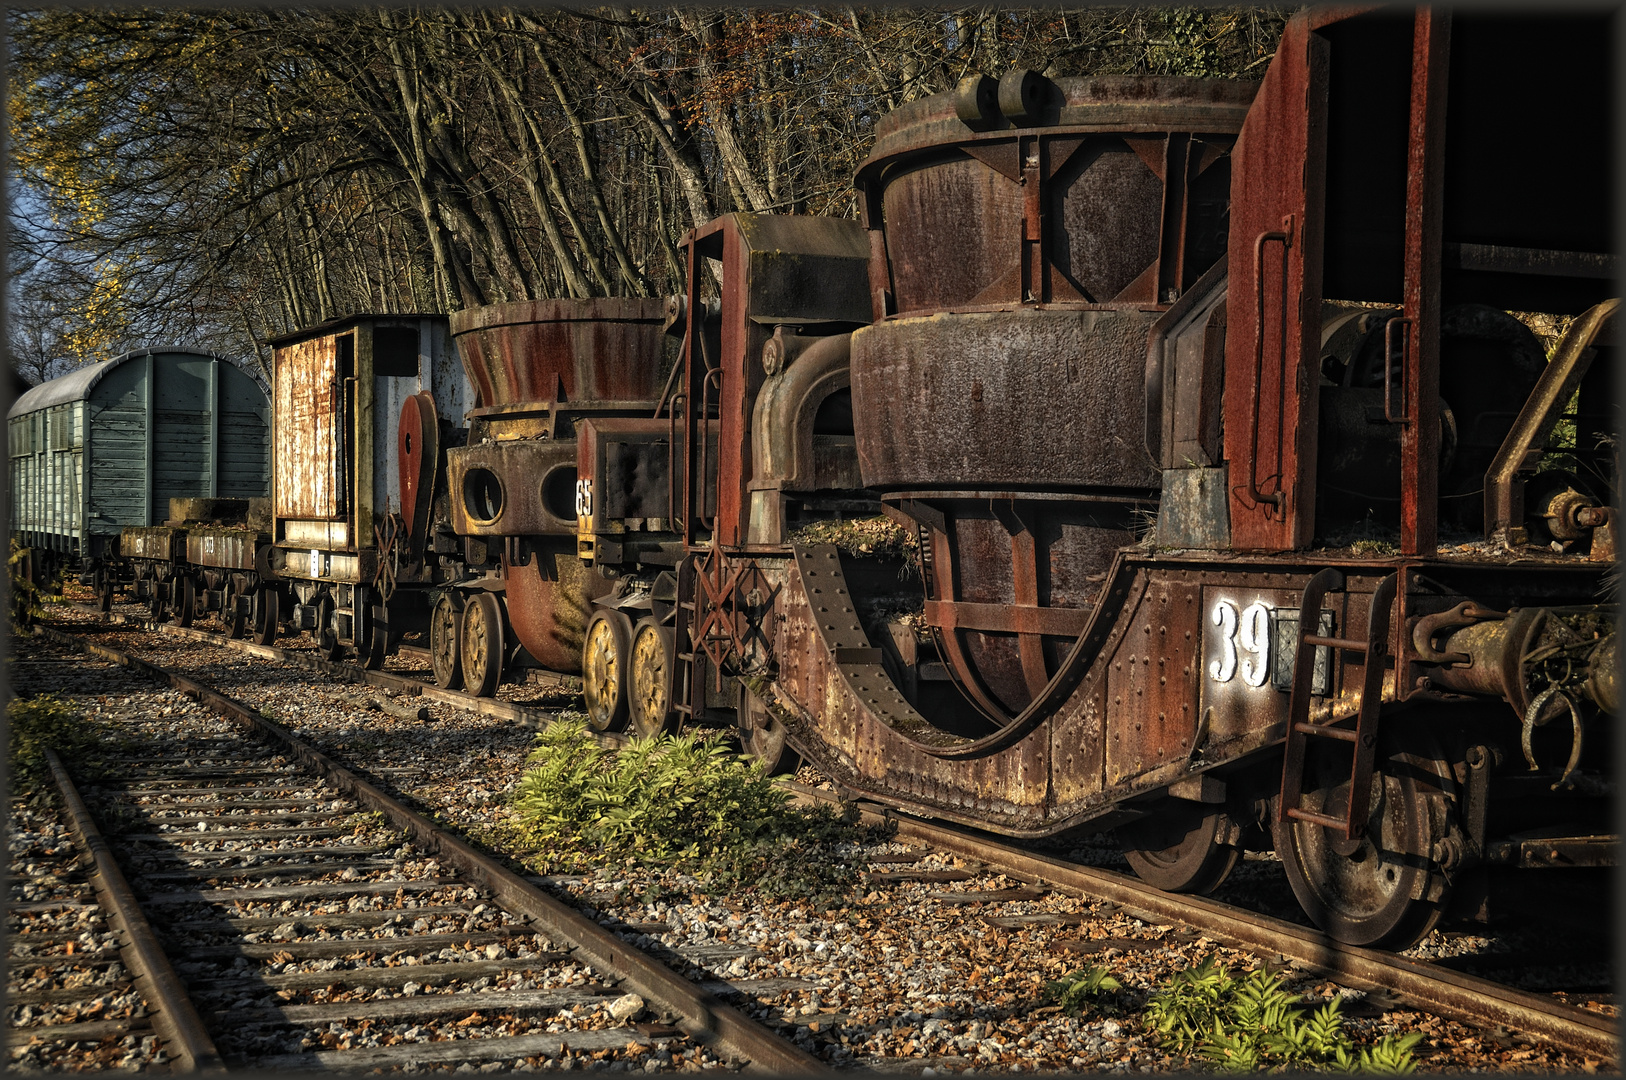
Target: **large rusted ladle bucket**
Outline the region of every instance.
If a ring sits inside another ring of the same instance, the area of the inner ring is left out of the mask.
[[[1048,80],[1016,71],[993,88],[981,83],[915,102],[881,120],[875,150],[857,174],[872,240],[876,322],[853,335],[851,372],[862,479],[927,534],[927,616],[948,664],[975,703],[998,723],[1020,713],[1047,685],[1083,628],[1116,549],[1135,540],[1136,515],[1156,510],[1161,476],[1141,445],[1148,331],[1160,314],[1224,254],[1230,189],[1229,154],[1257,85],[1223,80],[1113,77]]]
[[[471,412],[468,446],[448,451],[448,480],[454,532],[501,547],[507,615],[515,637],[537,661],[557,672],[579,671],[583,633],[593,598],[609,590],[609,582],[576,558],[576,421],[587,416],[649,416],[668,372],[663,357],[664,299],[585,299],[554,299],[493,305],[452,313],[449,327],[470,380],[479,392],[479,407]]]

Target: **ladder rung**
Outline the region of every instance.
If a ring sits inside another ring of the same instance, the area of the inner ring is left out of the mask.
[[[1347,828],[1347,822],[1343,819],[1296,808],[1289,808],[1286,813],[1289,817],[1332,828],[1343,830]]]
[[[681,713],[692,715],[692,707],[686,704],[678,703],[673,705],[674,711]]]
[[[1353,743],[1358,740],[1358,733],[1352,729],[1335,727],[1327,725],[1320,725],[1304,722],[1299,722],[1294,725],[1295,731],[1308,735],[1322,736]]]
[[[677,659],[687,662],[692,662],[695,658],[696,653],[690,652],[681,652],[676,654]]]
[[[1368,648],[1368,643],[1351,639],[1324,637],[1315,635],[1305,635],[1302,639],[1303,644],[1313,646],[1325,646],[1354,651],[1365,652]]]

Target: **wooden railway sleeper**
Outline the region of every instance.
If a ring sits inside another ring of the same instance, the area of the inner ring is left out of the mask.
[[[123,933],[129,955],[123,960],[152,1011],[150,1021],[183,1072],[225,1073],[224,1064],[196,1009],[141,911],[133,892],[56,752],[47,748],[44,755],[69,817],[74,836],[94,862],[92,883],[108,917]]]
[[[1307,631],[1316,626],[1326,592],[1344,587],[1344,574],[1335,568],[1326,568],[1315,574],[1305,588],[1300,608],[1304,614],[1300,619],[1284,750],[1279,818],[1284,824],[1294,818],[1340,831],[1345,842],[1363,838],[1370,804],[1372,774],[1376,752],[1391,609],[1397,589],[1398,574],[1390,574],[1379,583],[1369,605],[1365,640],[1321,636]],[[1362,697],[1354,728],[1308,722],[1316,653],[1319,646],[1361,653],[1365,656]],[[1353,752],[1348,800],[1342,817],[1306,810],[1302,805],[1302,784],[1308,740],[1314,736],[1352,743]]]

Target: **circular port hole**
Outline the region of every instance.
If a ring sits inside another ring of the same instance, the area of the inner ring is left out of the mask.
[[[463,485],[463,494],[466,512],[470,518],[482,524],[491,524],[501,513],[503,505],[503,494],[501,482],[495,474],[485,468],[472,468],[466,473]]]
[[[543,508],[551,516],[574,525],[577,519],[576,506],[576,487],[578,476],[577,468],[572,465],[557,465],[545,475],[541,485],[540,496]]]

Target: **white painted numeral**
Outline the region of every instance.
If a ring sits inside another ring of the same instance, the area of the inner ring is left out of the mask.
[[[1220,629],[1220,643],[1221,655],[1209,664],[1209,673],[1212,680],[1223,683],[1230,681],[1235,672],[1237,661],[1234,635],[1237,627],[1237,610],[1230,601],[1221,600],[1215,606],[1210,619]]]
[[[1263,601],[1253,603],[1239,613],[1234,603],[1221,599],[1215,604],[1209,620],[1219,629],[1219,655],[1210,662],[1208,669],[1211,680],[1222,683],[1229,682],[1239,671],[1239,652],[1250,655],[1240,659],[1240,674],[1245,684],[1256,687],[1263,686],[1269,678],[1271,641],[1270,609]]]
[[[1262,602],[1256,602],[1242,612],[1239,630],[1239,641],[1241,649],[1257,657],[1257,661],[1246,659],[1241,661],[1241,676],[1246,684],[1256,687],[1264,685],[1269,676],[1271,638],[1269,610]]]
[[[591,517],[592,508],[591,485],[591,479],[580,479],[576,482],[575,503],[576,512],[578,517]]]

